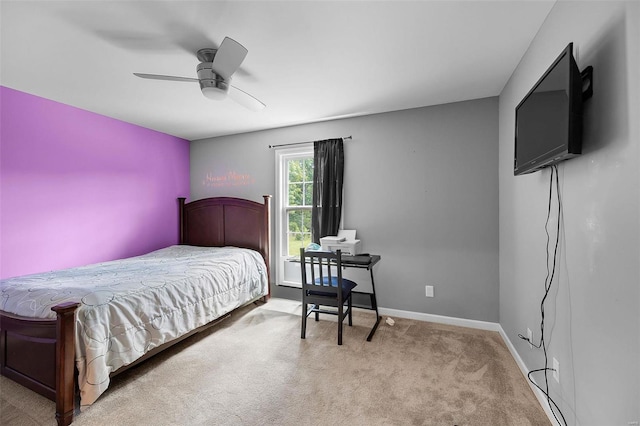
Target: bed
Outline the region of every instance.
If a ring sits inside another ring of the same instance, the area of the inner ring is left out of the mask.
[[[0,373],[56,402],[56,420],[59,425],[69,425],[79,407],[92,404],[108,386],[111,377],[193,334],[214,325],[236,308],[269,296],[270,196],[264,196],[263,203],[227,197],[205,199],[187,203],[183,197],[179,199],[179,245],[169,247],[141,256],[61,271],[3,280],[0,301]]]

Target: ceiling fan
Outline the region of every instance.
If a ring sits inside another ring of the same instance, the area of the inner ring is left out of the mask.
[[[140,73],[132,73],[137,77],[149,79],[185,82],[198,82],[204,96],[210,99],[218,100],[225,99],[227,95],[235,101],[249,109],[256,111],[264,109],[266,105],[256,98],[244,91],[230,84],[233,73],[238,69],[249,51],[236,41],[226,36],[218,49],[206,48],[198,50],[196,56],[200,62],[196,68],[198,78],[172,76]]]

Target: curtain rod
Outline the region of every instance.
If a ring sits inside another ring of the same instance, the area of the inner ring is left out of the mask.
[[[307,144],[315,142],[316,141],[307,141],[305,142],[300,142],[284,144],[273,145],[269,145],[269,148],[273,148],[285,146],[290,146],[294,145]],[[344,140],[352,139],[352,135],[341,138]]]

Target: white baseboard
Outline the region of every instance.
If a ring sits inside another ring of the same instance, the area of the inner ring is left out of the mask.
[[[505,332],[499,323],[490,322],[466,319],[437,315],[415,312],[384,308],[378,308],[379,314],[382,316],[396,317],[459,326],[498,332],[502,338],[523,375],[525,380],[532,390],[553,426],[558,424],[548,405],[547,399],[543,392],[530,382],[527,376],[529,370]]]
[[[526,380],[547,416],[552,425],[559,425],[549,406],[547,399],[543,392],[530,382],[527,376],[530,370],[526,365],[505,332],[499,324],[499,332],[502,338],[521,371],[525,379]]]
[[[500,331],[501,329],[499,323],[490,322],[466,319],[437,315],[422,313],[400,310],[385,308],[378,308],[379,314],[382,316],[398,317],[400,318],[413,319],[421,321],[438,323],[472,328],[493,331]]]

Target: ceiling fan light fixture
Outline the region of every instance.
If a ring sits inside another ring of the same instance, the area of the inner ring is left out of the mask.
[[[216,86],[203,86],[201,83],[201,90],[203,95],[209,99],[216,100],[222,100],[226,98],[228,91]]]

